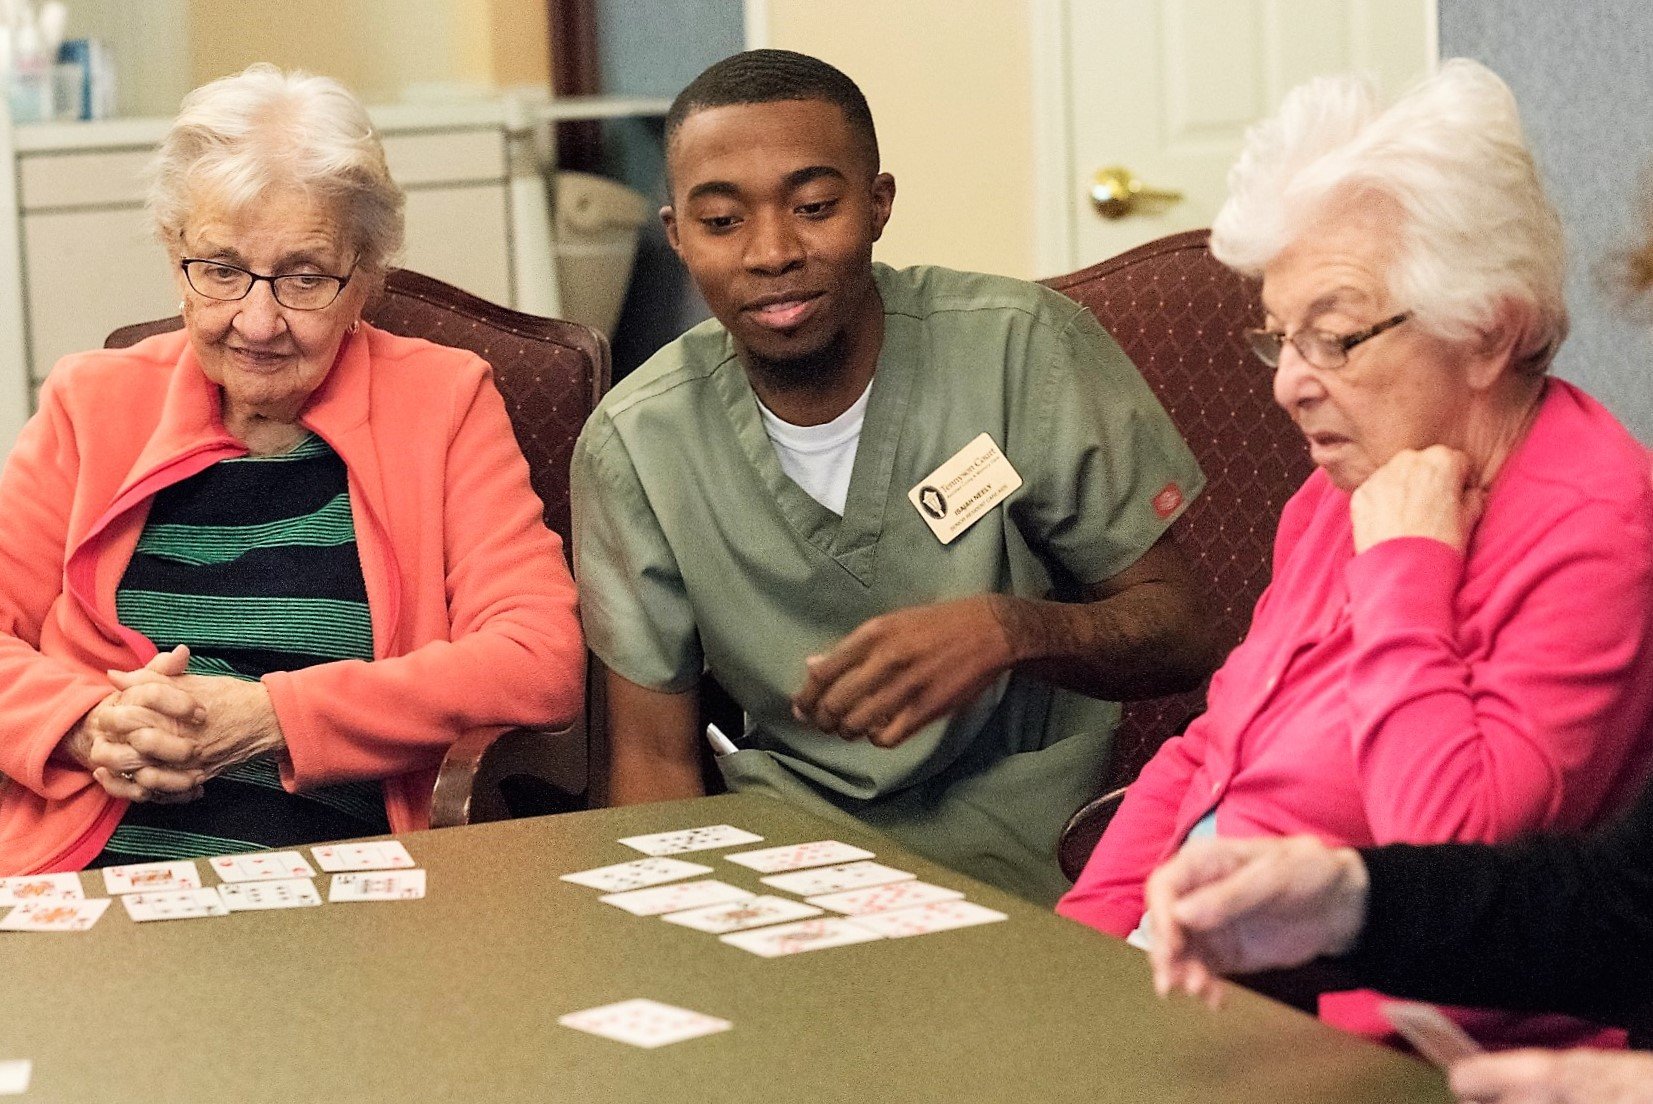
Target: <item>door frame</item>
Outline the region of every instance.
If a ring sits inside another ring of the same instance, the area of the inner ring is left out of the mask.
[[[1071,58],[1067,48],[1073,0],[1029,0],[1033,116],[1030,127],[1033,138],[1035,266],[1042,277],[1066,274],[1078,267],[1078,221],[1082,210],[1070,191],[1070,182],[1078,182],[1071,137]],[[1439,25],[1439,0],[1424,0],[1426,19],[1426,53],[1437,65],[1440,60]]]

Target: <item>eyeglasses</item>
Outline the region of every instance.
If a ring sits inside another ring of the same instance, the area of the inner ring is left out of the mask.
[[[191,288],[204,297],[220,301],[237,301],[245,298],[258,281],[269,282],[276,302],[289,309],[307,311],[323,309],[335,301],[349,282],[359,260],[352,263],[348,272],[342,276],[314,273],[263,275],[220,261],[196,258],[183,258],[180,265]]]
[[[1252,351],[1266,365],[1277,367],[1285,344],[1287,340],[1310,365],[1323,370],[1336,370],[1347,364],[1348,353],[1357,346],[1408,320],[1411,314],[1408,310],[1365,329],[1344,336],[1316,329],[1301,329],[1289,336],[1283,331],[1263,329],[1248,329],[1244,333]]]

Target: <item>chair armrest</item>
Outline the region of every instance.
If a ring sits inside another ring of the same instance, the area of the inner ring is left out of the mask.
[[[1128,787],[1122,786],[1089,802],[1072,815],[1060,833],[1057,854],[1060,869],[1070,881],[1076,881],[1123,800]]]
[[[511,814],[498,784],[507,777],[520,774],[532,775],[571,799],[583,797],[587,789],[585,726],[582,719],[557,729],[523,728],[473,730],[462,735],[449,749],[441,763],[432,796],[431,827],[435,828],[508,819]]]

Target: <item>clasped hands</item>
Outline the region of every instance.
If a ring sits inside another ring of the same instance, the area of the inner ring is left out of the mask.
[[[865,739],[877,746],[893,748],[927,725],[967,705],[1018,660],[1001,608],[1004,597],[989,594],[899,610],[867,620],[827,652],[807,658],[805,684],[791,701],[796,720],[843,739]]]
[[[232,766],[283,744],[267,693],[261,684],[228,677],[185,674],[189,653],[185,646],[161,653],[142,668],[129,672],[111,671],[107,674],[115,690],[95,707],[63,738],[63,750],[70,758],[91,770],[94,779],[113,797],[134,802],[180,803],[198,799],[206,781]]]

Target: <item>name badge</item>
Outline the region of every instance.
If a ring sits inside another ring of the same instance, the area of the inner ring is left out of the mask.
[[[909,499],[942,544],[947,545],[1023,484],[1022,479],[988,433],[984,432],[909,491]]]

